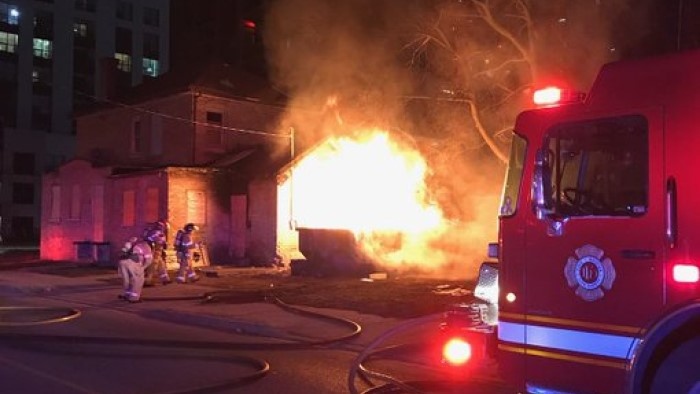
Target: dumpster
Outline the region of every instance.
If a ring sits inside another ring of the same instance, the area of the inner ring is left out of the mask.
[[[82,262],[94,262],[95,258],[94,250],[94,246],[92,241],[76,241],[72,243],[76,246],[76,260]]]
[[[111,252],[111,244],[108,242],[94,242],[95,250],[95,259],[98,266],[112,267],[116,265],[112,259]]]

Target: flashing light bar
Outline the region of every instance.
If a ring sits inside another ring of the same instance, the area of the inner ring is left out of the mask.
[[[672,276],[674,281],[680,283],[696,283],[700,281],[700,267],[690,264],[677,264],[673,266],[672,272]]]
[[[534,91],[533,96],[533,103],[540,106],[551,106],[561,104],[579,102],[583,100],[584,94],[582,93],[556,87],[548,87]]]

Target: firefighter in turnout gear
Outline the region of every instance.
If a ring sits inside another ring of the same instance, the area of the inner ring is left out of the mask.
[[[171,283],[166,264],[167,236],[169,228],[169,223],[165,220],[160,220],[150,224],[144,229],[143,239],[149,244],[153,252],[153,264],[146,269],[145,278],[145,285],[150,286],[154,285],[156,281],[156,274],[160,282],[164,285]]]
[[[199,229],[194,223],[187,223],[182,229],[178,230],[175,238],[174,245],[176,252],[179,265],[179,270],[176,279],[177,283],[196,282],[199,278],[194,271],[192,264],[194,253],[194,249],[198,247],[198,244],[193,241],[193,232]]]
[[[133,303],[140,302],[141,293],[144,283],[144,269],[151,265],[153,260],[153,255],[150,247],[146,242],[135,237],[131,237],[124,245],[122,249],[118,266],[118,272],[123,281],[123,292],[119,297]]]

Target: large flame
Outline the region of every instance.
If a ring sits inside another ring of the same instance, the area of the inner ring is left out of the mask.
[[[332,137],[308,152],[293,166],[280,190],[283,194],[291,197],[287,203],[280,201],[279,212],[284,216],[289,216],[297,228],[347,230],[352,232],[362,253],[376,264],[388,269],[405,269],[436,275],[443,275],[458,272],[465,276],[469,271],[464,263],[473,264],[466,256],[474,256],[473,242],[465,242],[465,237],[482,238],[486,230],[481,217],[468,222],[458,222],[446,219],[443,211],[433,198],[427,185],[430,169],[426,160],[415,147],[398,141],[388,132],[376,128],[357,133],[357,137]],[[491,211],[475,206],[479,216],[486,218]]]
[[[379,231],[390,232],[420,233],[433,230],[441,225],[442,219],[441,210],[429,200],[425,182],[428,168],[425,161],[417,151],[404,149],[385,132],[380,130],[370,130],[356,139],[341,137],[329,139],[294,166],[291,176],[292,188],[292,215],[298,226],[307,228],[346,229],[358,235]]]

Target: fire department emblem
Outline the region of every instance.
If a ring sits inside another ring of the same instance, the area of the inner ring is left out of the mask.
[[[575,256],[569,257],[564,269],[564,273],[569,286],[576,289],[575,294],[586,301],[594,301],[603,297],[604,293],[603,289],[607,290],[611,289],[616,277],[616,273],[610,258],[604,256],[604,251],[592,245],[587,244],[575,250]]]

